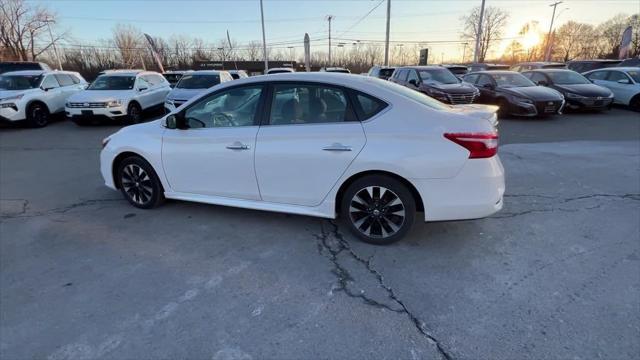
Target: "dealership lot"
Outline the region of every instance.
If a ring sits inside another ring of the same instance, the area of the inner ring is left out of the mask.
[[[320,219],[172,201],[159,209],[144,211],[133,208],[119,194],[104,187],[97,167],[101,139],[118,129],[114,126],[78,127],[64,120],[41,129],[0,128],[0,356],[7,359],[28,358],[73,359],[100,358],[196,358],[219,359],[297,358],[637,358],[640,353],[640,141],[639,114],[617,108],[601,114],[569,114],[545,120],[502,120],[500,154],[506,170],[507,190],[504,209],[487,220],[417,224],[407,238],[392,246],[376,247],[354,240],[338,223]]]

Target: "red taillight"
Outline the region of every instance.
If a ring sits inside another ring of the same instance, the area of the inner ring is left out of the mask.
[[[488,158],[496,155],[498,147],[498,134],[495,132],[490,132],[488,133],[445,133],[444,137],[462,146],[470,151],[469,157],[470,159],[479,158]]]

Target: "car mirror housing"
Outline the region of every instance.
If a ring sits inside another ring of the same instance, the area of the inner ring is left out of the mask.
[[[542,86],[547,86],[550,85],[546,82],[548,81],[543,80],[541,80],[537,82],[537,85]]]
[[[484,84],[482,87],[486,89],[494,90],[492,89],[496,88],[491,84]]]
[[[177,127],[177,120],[175,115],[174,114],[170,114],[164,118],[162,122],[163,126],[169,129],[176,129]]]
[[[416,80],[415,79],[411,79],[410,81],[409,79],[409,84],[411,84],[415,86],[419,85],[418,84]]]

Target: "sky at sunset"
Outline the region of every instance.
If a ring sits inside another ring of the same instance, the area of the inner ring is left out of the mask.
[[[60,18],[57,30],[69,30],[73,38],[69,43],[93,43],[102,38],[110,38],[113,27],[118,23],[131,24],[143,31],[155,36],[187,35],[213,41],[224,37],[226,29],[239,44],[245,44],[252,40],[261,40],[259,0],[209,1],[69,0],[51,1],[29,1],[45,5],[56,11]],[[324,17],[330,14],[335,17],[332,27],[333,44],[344,43],[349,45],[358,40],[384,40],[386,1],[365,17],[380,1],[376,0],[310,0],[264,0],[264,7],[266,26],[267,43],[279,43],[282,49],[294,45],[297,56],[301,54],[303,33],[308,32],[312,39],[312,48],[320,48],[326,51],[328,28]],[[441,44],[428,42],[459,41],[462,28],[461,16],[468,14],[473,7],[480,5],[481,0],[392,0],[391,40],[393,45],[414,46],[414,42],[426,42],[433,57],[460,60],[463,49],[463,44]],[[557,26],[569,20],[597,24],[619,13],[631,14],[640,12],[640,0],[566,0],[558,7]],[[538,21],[541,29],[548,30],[552,11],[547,0],[486,0],[487,6],[501,7],[510,14],[509,24],[504,34],[504,38],[516,37],[521,26],[530,21]],[[493,48],[499,53],[505,44]]]

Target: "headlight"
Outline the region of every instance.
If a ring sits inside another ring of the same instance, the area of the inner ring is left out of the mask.
[[[575,99],[584,98],[584,97],[577,94],[572,93],[568,92],[564,94],[567,98]]]
[[[112,100],[108,102],[107,103],[107,107],[118,107],[122,105],[122,100]]]
[[[5,108],[11,108],[17,111],[17,107],[16,104],[12,103],[2,103],[1,105],[0,103],[0,108],[4,109]]]
[[[534,102],[533,100],[521,97],[515,97],[514,95],[513,99],[514,97],[515,102],[527,104],[534,104]]]

